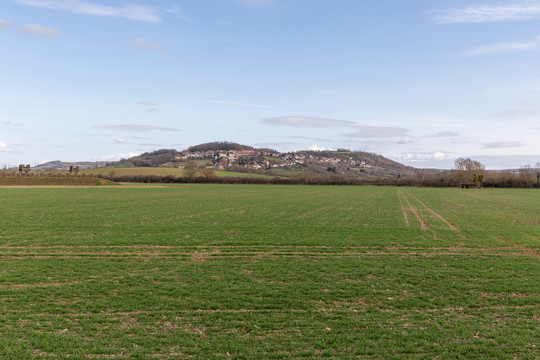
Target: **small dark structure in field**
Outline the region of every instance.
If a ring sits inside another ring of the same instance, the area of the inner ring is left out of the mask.
[[[78,175],[78,174],[80,170],[79,166],[70,166],[69,171],[72,174]]]
[[[476,186],[475,184],[467,183],[462,183],[461,186],[462,189],[468,189],[475,188]]]
[[[31,168],[29,164],[25,165],[24,164],[20,164],[19,167],[19,171],[22,175],[23,172],[27,174],[30,172]]]

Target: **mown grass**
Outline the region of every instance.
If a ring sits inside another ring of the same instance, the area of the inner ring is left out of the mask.
[[[184,169],[177,168],[155,167],[132,167],[130,168],[103,168],[86,170],[82,170],[81,174],[105,175],[124,176],[154,175],[159,176],[169,176],[182,177],[187,175]],[[213,170],[213,174],[218,177],[244,177],[249,178],[253,177],[264,178],[272,178],[272,176],[256,174],[244,173],[225,171],[217,171]]]
[[[1,189],[0,248],[2,267],[0,275],[0,358],[20,359],[36,357],[107,358],[361,358],[398,359],[421,358],[463,358],[532,359],[538,356],[540,248],[539,208],[540,192],[532,190],[477,190],[404,188],[226,185],[181,185],[157,187]],[[412,209],[427,226],[424,230]]]

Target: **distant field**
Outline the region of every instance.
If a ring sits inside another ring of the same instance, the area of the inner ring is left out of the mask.
[[[208,359],[237,358],[430,359],[538,359],[540,307],[540,190],[473,190],[381,187],[230,185],[156,185],[76,188],[0,188],[0,254],[3,260],[0,275],[0,358],[23,359],[28,358],[127,359],[135,358]]]
[[[180,177],[185,175],[184,169],[174,168],[152,167],[138,167],[134,168],[106,168],[87,170],[81,171],[81,174],[108,175],[114,174],[114,176],[122,176],[145,175],[170,176]],[[247,177],[270,178],[272,176],[224,171],[214,171],[215,175],[219,177]]]

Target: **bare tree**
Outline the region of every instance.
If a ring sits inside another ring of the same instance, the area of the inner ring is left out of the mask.
[[[471,183],[477,186],[481,186],[484,179],[485,171],[485,166],[481,162],[467,158],[458,158],[455,162],[455,167],[458,172],[458,175],[462,183]]]
[[[533,180],[533,171],[530,166],[531,165],[525,165],[519,169],[519,172],[520,178],[523,184],[527,187],[528,187],[532,184]]]
[[[215,171],[208,168],[203,168],[205,169],[201,169],[200,174],[201,172],[202,177],[206,178],[207,179],[214,179],[216,176]]]
[[[186,178],[192,179],[196,177],[198,173],[197,165],[195,162],[191,161],[184,166],[184,174]]]

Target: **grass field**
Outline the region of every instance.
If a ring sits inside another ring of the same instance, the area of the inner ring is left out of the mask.
[[[181,177],[186,175],[184,169],[159,167],[133,167],[131,168],[104,168],[88,170],[82,170],[81,174],[105,175],[124,176],[150,175],[163,176],[170,176]],[[244,173],[225,171],[214,171],[214,174],[219,177],[247,177],[268,178],[272,178],[272,176],[255,174]]]
[[[248,359],[252,358],[421,359],[539,359],[540,340],[540,191],[530,190],[478,190],[372,187],[265,186],[255,185],[179,185],[171,186],[129,186],[81,188],[1,188],[0,251],[2,263],[0,277],[0,359],[51,358],[100,359],[161,358]]]

